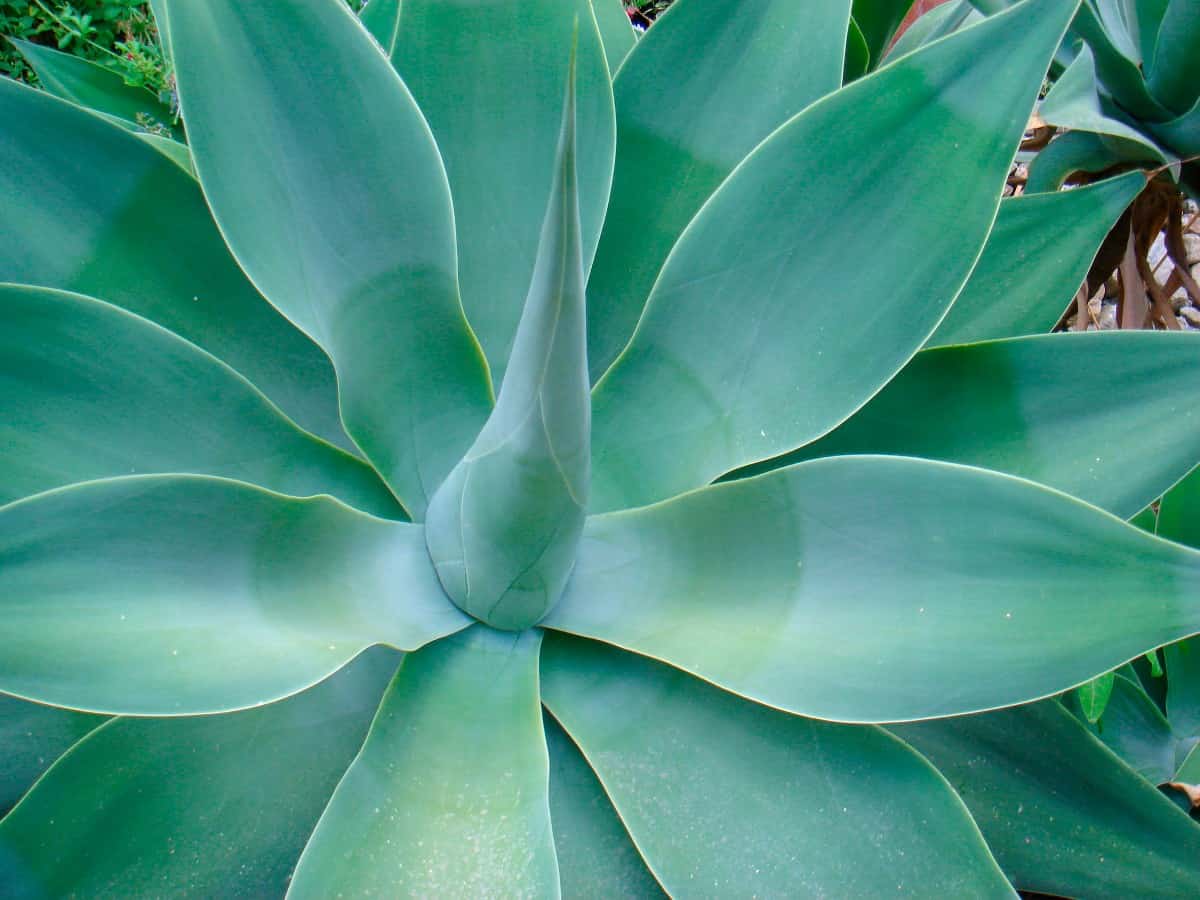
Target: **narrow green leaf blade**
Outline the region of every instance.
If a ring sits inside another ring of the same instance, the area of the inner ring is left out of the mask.
[[[201,4],[168,0],[166,6],[178,86],[196,170],[220,228],[243,269],[274,305],[327,351],[338,373],[341,410],[347,429],[415,517],[422,516],[429,495],[466,449],[484,421],[491,402],[486,365],[462,313],[457,290],[453,215],[447,183],[436,145],[412,97],[350,11],[338,0],[296,0],[282,17],[272,6],[217,0]]]
[[[541,633],[504,634],[478,626],[406,656],[380,707],[362,750],[340,783],[301,858],[289,892],[291,898],[328,897],[337,894],[434,897],[450,895],[491,896],[514,894],[552,898],[560,896],[548,803],[548,760],[538,699],[538,655]]]
[[[146,89],[127,85],[120,74],[97,63],[38,44],[8,36],[7,40],[12,43],[38,75],[39,82],[44,89],[60,98],[120,119],[134,127],[141,124],[158,126],[172,137],[176,137],[171,110]]]
[[[71,483],[130,474],[197,473],[247,481],[278,492],[299,496],[327,493],[374,515],[401,519],[404,512],[375,473],[363,461],[300,430],[239,375],[213,357],[157,325],[98,300],[49,289],[0,284],[0,504]]]
[[[647,868],[596,775],[576,745],[551,716],[545,715],[543,719],[550,761],[550,808],[563,897],[584,900],[602,897],[661,898],[666,895]]]
[[[1123,899],[1138,896],[1195,896],[1200,890],[1200,870],[1195,863],[1200,850],[1200,829],[1158,791],[1121,762],[1058,703],[1050,701],[980,715],[912,724],[890,729],[930,759],[950,781],[972,813],[1003,870],[1018,888],[1055,895]]]
[[[295,693],[326,677],[376,642],[411,650],[469,623],[443,596],[427,554],[420,526],[372,518],[326,498],[295,500],[235,482],[196,476],[144,476],[93,482],[38,495],[0,509],[0,691],[83,710],[142,715],[179,715],[227,710],[262,704]]]
[[[0,746],[5,750],[0,756],[0,819],[2,819],[42,774],[49,767],[74,744],[106,720],[102,717],[34,703],[0,694]],[[0,849],[0,866],[3,866],[3,851]]]
[[[843,84],[847,84],[859,78],[869,70],[871,61],[870,53],[863,34],[856,21],[851,17],[847,34],[843,72]]]
[[[1171,489],[1163,498],[1159,511],[1157,522],[1157,532],[1160,536],[1200,549],[1200,466]]]
[[[748,703],[669,668],[592,642],[549,636],[542,654],[543,701],[579,746],[597,774],[659,881],[673,896],[878,896],[934,884],[954,896],[1007,897],[1013,895],[959,800],[936,771],[912,751],[877,728],[816,722]]]
[[[589,518],[572,583],[543,624],[656,657],[754,700],[801,714],[838,721],[881,722],[955,715],[1043,697],[1083,682],[1153,647],[1200,631],[1200,553],[1162,541],[1077,500],[1026,481],[968,467],[894,457],[839,457],[805,463],[752,479],[709,487],[656,506]],[[947,652],[946,647],[970,647],[970,653]]]
[[[898,371],[929,336],[962,286],[994,220],[1000,191],[1042,75],[1076,4],[1059,0],[1028,0],[1019,6],[884,67],[808,108],[763,142],[711,198],[672,251],[633,339],[594,391],[593,508],[602,511],[649,503],[701,485],[730,470],[801,446],[847,418]],[[870,301],[870,321],[846,313],[846,305]]]
[[[536,260],[542,223],[554,179],[562,97],[573,38],[577,40],[578,175],[584,270],[589,269],[604,218],[612,176],[615,135],[611,76],[590,0],[469,0],[456,4],[452,15],[442,0],[402,0],[390,41],[383,46],[427,117],[444,158],[454,199],[463,305],[487,355],[496,384],[501,384]]]
[[[1146,184],[1146,176],[1136,171],[1073,190],[1005,198],[979,261],[951,309],[927,343],[927,347],[1049,332],[1053,328],[1085,279],[1092,262],[1109,230]]]
[[[617,154],[609,209],[589,282],[589,360],[593,381],[600,377],[628,341],[665,258],[691,218],[741,159],[785,119],[841,85],[849,0],[813,0],[799,16],[792,0],[735,0],[688,0],[667,10],[632,51],[616,78]]]
[[[993,469],[1049,485],[1128,519],[1180,480],[1194,466],[1200,441],[1200,414],[1181,392],[1161,389],[1173,378],[1200,379],[1200,336],[1185,333],[1121,332],[1046,335],[924,350],[860,411],[830,435],[780,459],[745,470],[746,475],[802,460],[850,454],[881,453],[943,460]],[[1105,372],[1107,383],[1103,403],[1097,400],[1089,373]]]
[[[1192,0],[1169,0],[1159,29],[1152,63],[1148,63],[1146,79],[1150,93],[1164,106],[1179,114],[1187,113],[1200,99],[1200,55],[1196,52],[1200,44],[1200,6]]]
[[[913,5],[914,0],[854,0],[852,8],[854,19],[862,30],[871,58],[877,60],[882,59],[896,32]]]
[[[306,841],[336,785],[360,747],[380,697],[397,665],[397,653],[378,647],[326,681],[294,697],[259,709],[217,716],[113,720],[74,747],[0,825],[0,893],[7,897],[282,896]]]
[[[572,66],[564,105],[555,174],[531,283],[496,406],[472,447],[434,494],[428,511],[426,536],[430,554],[446,592],[462,610],[498,629],[519,630],[535,624],[560,597],[573,566],[587,508],[590,461],[590,400],[586,358],[584,268],[576,171],[575,78]]]
[[[215,355],[246,377],[303,427],[347,448],[352,446],[339,425],[335,378],[327,356],[258,295],[234,262],[213,223],[196,182],[165,157],[127,131],[45,93],[0,78],[0,120],[22,123],[21,128],[0,129],[0,233],[0,281],[40,285],[80,292],[120,306],[160,324]]]

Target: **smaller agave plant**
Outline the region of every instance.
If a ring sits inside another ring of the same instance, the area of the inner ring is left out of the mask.
[[[1200,414],[1147,384],[1200,369],[1194,334],[1040,335],[959,344],[937,334],[956,296],[997,290],[1000,192],[1048,64],[1077,8],[1072,0],[1029,0],[843,86],[850,0],[743,2],[679,0],[636,45],[618,2],[373,0],[358,20],[337,0],[159,0],[154,8],[177,74],[187,148],[14,83],[0,83],[0,317],[0,734],[10,759],[1,770],[0,893],[6,895],[472,896],[1013,895],[1014,888],[1080,890],[1092,873],[1070,862],[1097,840],[1124,842],[1102,884],[1196,890],[1195,839],[1157,841],[1188,818],[1142,781],[1121,796],[1166,817],[1141,840],[1111,825],[1126,807],[1111,803],[1099,828],[1024,841],[979,798],[1036,795],[1046,771],[993,764],[1030,734],[1070,734],[1062,752],[1109,753],[1074,717],[1051,697],[1166,642],[1200,632],[1200,553],[1125,523],[1195,465]],[[1117,385],[1103,410],[1078,401],[1074,372],[1103,368]],[[1082,193],[1087,203],[1131,189],[1129,177]]]

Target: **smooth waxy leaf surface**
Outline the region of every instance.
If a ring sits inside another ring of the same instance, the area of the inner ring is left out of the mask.
[[[0,826],[0,891],[7,897],[100,896],[282,896],[308,837],[334,789],[362,743],[381,694],[397,664],[397,653],[377,647],[325,682],[287,700],[258,709],[218,716],[114,720],[71,749]]]
[[[1200,850],[1200,828],[1091,735],[1058,703],[1050,701],[981,715],[913,724],[891,729],[932,761],[951,783],[967,805],[1004,871],[1018,888],[1056,895],[1120,899],[1135,896],[1194,896],[1200,889],[1200,871],[1194,863]]]
[[[1160,120],[1170,118],[1171,113],[1150,95],[1138,58],[1139,51],[1135,41],[1125,27],[1106,27],[1105,16],[1100,14],[1096,4],[1089,1],[1080,5],[1077,15],[1072,24],[1072,30],[1083,39],[1094,55],[1096,71],[1107,92],[1128,112],[1141,119]]]
[[[1136,171],[1074,190],[1028,195],[1003,200],[995,224],[975,269],[947,315],[926,345],[934,346],[1050,332],[1087,276],[1090,265],[1113,224],[1146,184],[1145,176]]]
[[[1195,547],[1200,548],[1200,468],[1198,468],[1163,497],[1157,521],[1157,532],[1160,536]]]
[[[1051,0],[1030,1],[898,61],[809,107],[766,140],[715,193],[675,246],[630,344],[594,390],[593,508],[600,511],[649,503],[706,483],[726,471],[794,449],[837,425],[888,381],[929,336],[965,280],[995,216],[1000,191],[1039,81],[1075,4]],[[871,303],[870,320],[846,313],[850,304]],[[622,73],[630,71],[641,44]],[[924,214],[910,215],[918,202]]]
[[[1084,45],[1075,59],[1054,84],[1039,108],[1039,114],[1046,122],[1065,128],[1087,131],[1123,139],[1139,146],[1146,159],[1167,162],[1167,156],[1141,131],[1108,113],[1099,98],[1095,62],[1091,49]]]
[[[585,899],[598,897],[657,898],[666,896],[644,863],[597,777],[578,748],[552,717],[544,715],[544,725],[550,760],[550,808],[563,897]]]
[[[178,715],[253,706],[289,695],[319,681],[376,642],[411,650],[470,622],[446,600],[429,561],[420,526],[371,518],[327,498],[295,500],[235,482],[196,476],[144,476],[93,482],[43,494],[0,508],[0,690],[41,701],[92,711],[153,715]]]
[[[588,519],[574,576],[563,599],[543,624],[654,656],[760,702],[819,718],[860,722],[917,719],[979,710],[1041,697],[1083,682],[1155,646],[1200,631],[1200,553],[1159,540],[1075,499],[1028,482],[978,469],[904,458],[838,456],[704,489],[655,506]],[[971,647],[970,653],[947,653],[946,646]]]
[[[898,28],[913,5],[913,0],[854,0],[852,7],[854,18],[862,31],[872,59],[877,60],[882,58]]]
[[[1200,55],[1196,52],[1200,43],[1200,7],[1192,0],[1169,0],[1158,31],[1153,60],[1148,68],[1147,81],[1150,92],[1166,107],[1179,114],[1187,113],[1200,99]]]
[[[71,483],[120,475],[181,472],[215,475],[251,482],[278,492],[301,496],[329,493],[362,510],[386,517],[402,517],[403,511],[376,474],[361,460],[305,433],[281,415],[253,386],[218,360],[155,324],[108,304],[78,295],[48,289],[0,285],[0,504]]]
[[[103,717],[37,704],[0,694],[0,746],[5,750],[0,756],[0,818],[4,817],[43,772],[77,741],[105,721]],[[3,865],[3,851],[0,851],[0,866]]]
[[[747,470],[753,472],[786,462],[857,453],[883,453],[945,460],[993,469],[1037,481],[1073,495],[1124,518],[1131,517],[1182,478],[1194,464],[1200,442],[1200,412],[1178,391],[1161,390],[1161,385],[1183,372],[1187,378],[1200,378],[1200,338],[1189,333],[1127,332],[1047,335],[940,348],[922,352],[862,410],[830,435],[780,460]],[[1102,371],[1113,377],[1102,400],[1097,397],[1089,374]]]
[[[1110,673],[1111,691],[1099,722],[1090,725],[1083,687],[1076,693],[1080,696],[1067,701],[1067,708],[1080,711],[1089,730],[1141,776],[1156,785],[1172,780],[1175,772],[1190,746],[1181,752],[1180,740],[1160,710],[1137,682],[1123,675]]]
[[[848,29],[843,67],[843,83],[848,83],[862,76],[870,67],[871,58],[865,39],[857,23],[851,18]]]
[[[415,517],[422,516],[429,495],[474,439],[491,403],[486,366],[462,313],[457,291],[453,217],[447,183],[435,143],[412,97],[349,10],[337,0],[298,0],[283,17],[270,6],[223,0],[201,4],[167,0],[170,39],[195,168],[222,232],[245,271],[273,304],[328,352],[338,373],[341,410],[347,429]]]
[[[338,787],[300,861],[288,896],[324,898],[340,892],[363,895],[432,897],[450,895],[558,897],[559,888],[547,797],[548,761],[538,701],[538,631],[506,634],[479,626],[406,656],[379,710],[363,749]]]
[[[246,377],[303,427],[350,447],[338,421],[336,387],[327,356],[260,297],[238,268],[214,226],[197,184],[172,162],[126,130],[39,91],[0,78],[0,120],[22,123],[20,128],[0,129],[0,261],[0,280],[74,290],[123,307],[173,331],[220,358]]]
[[[120,119],[132,128],[140,124],[156,125],[166,130],[169,135],[175,136],[172,111],[147,89],[128,85],[119,73],[94,62],[38,44],[7,37],[37,74],[40,85],[55,96]]]
[[[535,264],[542,224],[556,170],[555,142],[562,118],[562,97],[573,34],[577,39],[578,177],[584,271],[590,266],[602,225],[612,176],[615,134],[611,77],[590,0],[465,0],[448,9],[442,0],[404,0],[394,10],[391,34],[381,43],[427,117],[445,162],[453,197],[463,304],[487,356],[497,385],[501,384]]]
[[[933,767],[878,728],[842,726],[792,716],[747,702],[663,665],[590,642],[550,635],[542,654],[543,699],[588,759],[656,876],[670,895],[729,896],[871,896],[919,890],[919,885],[935,883],[958,896],[1012,896],[960,801]]]
[[[554,183],[544,223],[534,275],[496,406],[474,444],[435,494],[429,508],[426,534],[430,555],[449,596],[462,610],[499,629],[518,630],[534,625],[558,599],[573,566],[586,511],[589,488],[590,401],[586,359],[584,276],[576,173],[574,79],[573,69],[564,108]]]
[[[791,0],[688,0],[664,13],[631,53],[614,84],[617,118],[617,154],[608,214],[589,283],[589,364],[594,380],[601,375],[628,341],[665,258],[691,218],[738,162],[787,117],[840,86],[842,80],[844,44],[849,16],[849,0],[814,0],[799,16]]]
[[[605,55],[610,73],[614,75],[638,40],[622,0],[591,0],[591,4],[604,47]]]
[[[1026,191],[1029,195],[1058,191],[1072,174],[1078,172],[1101,173],[1122,162],[1143,164],[1158,157],[1147,153],[1144,143],[1083,131],[1069,131],[1058,136],[1030,162]]]

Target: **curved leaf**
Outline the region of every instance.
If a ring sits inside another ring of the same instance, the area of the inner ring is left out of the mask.
[[[410,94],[341,0],[295,0],[284,17],[273,6],[222,0],[200,3],[167,0],[166,8],[177,79],[195,168],[220,228],[240,264],[267,298],[329,353],[338,374],[341,410],[347,429],[415,517],[422,516],[427,499],[469,445],[485,419],[491,400],[486,366],[463,315],[457,292],[453,213],[442,164],[430,132]]]
[[[0,264],[0,280],[73,290],[113,303],[162,325],[220,358],[252,382],[304,428],[344,446],[352,447],[339,425],[334,372],[322,351],[261,298],[238,268],[217,232],[196,182],[171,161],[127,131],[45,93],[0,78],[0,120],[22,123],[20,128],[0,129]]]
[[[1059,191],[1067,180],[1076,172],[1102,173],[1121,163],[1146,164],[1148,158],[1144,143],[1083,131],[1069,131],[1058,136],[1030,162],[1026,193],[1031,195]]]
[[[1085,44],[1075,59],[1054,84],[1039,107],[1038,113],[1045,122],[1064,128],[1087,131],[1119,138],[1137,145],[1142,151],[1144,159],[1167,163],[1168,156],[1141,131],[1127,124],[1106,111],[1100,99],[1094,58],[1091,50]]]
[[[1156,533],[1163,537],[1200,549],[1200,466],[1163,497],[1158,516]]]
[[[602,511],[652,502],[706,483],[723,472],[794,449],[838,425],[891,378],[929,336],[961,287],[996,215],[1000,191],[1040,79],[1075,4],[1058,0],[1030,0],[892,64],[809,107],[763,142],[709,200],[672,251],[632,341],[593,392],[593,508]],[[845,314],[846,304],[870,301],[869,321]],[[643,44],[622,71],[628,74]]]
[[[751,479],[708,487],[653,507],[589,518],[574,575],[563,599],[542,624],[656,657],[754,700],[800,714],[838,721],[882,722],[952,715],[1043,697],[1087,680],[1153,647],[1200,631],[1200,553],[1161,541],[1099,510],[1027,481],[969,467],[894,457],[841,457],[808,462]]]
[[[1170,724],[1156,705],[1139,685],[1124,675],[1110,673],[1112,692],[1099,722],[1093,724],[1083,720],[1086,727],[1135,771],[1152,784],[1157,785],[1172,780],[1177,767],[1177,752],[1179,741]],[[1069,698],[1067,708],[1082,713],[1080,698]]]
[[[625,8],[624,0],[590,0],[600,34],[602,39],[609,71],[614,75],[636,43],[637,37]]]
[[[133,129],[150,119],[172,136],[176,136],[172,125],[174,117],[168,107],[157,99],[149,89],[127,85],[119,72],[80,57],[6,35],[7,40],[16,48],[34,70],[42,87],[55,96],[123,120]]]
[[[40,288],[0,285],[0,504],[71,483],[134,473],[190,473],[214,475],[250,482],[277,492],[300,496],[329,493],[365,511],[394,519],[404,512],[366,463],[299,430],[237,373],[194,346],[146,320],[89,297]]]
[[[591,642],[553,636],[547,638],[542,661],[543,698],[593,767],[656,877],[673,896],[880,896],[932,884],[952,896],[1011,896],[1011,892],[957,796],[932,767],[900,742],[874,727],[836,725],[792,716],[743,701],[667,667]]]
[[[861,28],[872,59],[877,60],[882,59],[899,27],[914,4],[914,0],[854,0],[852,8],[855,20]]]
[[[1105,87],[1119,105],[1142,120],[1161,120],[1170,118],[1170,112],[1151,96],[1138,61],[1130,56],[1138,51],[1132,44],[1132,38],[1122,29],[1108,30],[1091,2],[1083,2],[1072,24],[1072,30],[1085,40],[1094,56],[1096,71]],[[1126,52],[1117,44],[1124,44]]]
[[[870,53],[863,34],[856,21],[851,17],[848,28],[843,69],[843,84],[847,84],[859,78],[869,70],[871,61]]]
[[[4,817],[43,772],[74,744],[106,720],[102,717],[34,703],[0,694],[0,746],[5,750],[0,756],[0,820]],[[3,866],[3,850],[0,850],[0,866]]]
[[[1167,673],[1166,711],[1172,726],[1179,735],[1186,737],[1200,737],[1200,639],[1193,638],[1164,647],[1165,664]]]
[[[578,176],[584,271],[589,269],[605,214],[612,174],[615,135],[611,77],[590,0],[467,0],[455,4],[451,14],[442,0],[404,0],[397,8],[390,40],[382,45],[427,116],[444,159],[454,200],[463,305],[488,357],[496,384],[501,384],[535,264],[540,232],[556,170],[556,146],[573,34],[577,41]]]
[[[340,893],[387,896],[493,896],[513,894],[552,898],[560,895],[548,804],[548,760],[538,701],[538,653],[542,636],[533,630],[511,635],[478,626],[407,656],[388,691],[362,749],[335,792],[298,864],[288,897],[328,897]]]
[[[1146,80],[1150,93],[1166,107],[1180,114],[1186,113],[1200,98],[1200,55],[1196,52],[1200,44],[1200,7],[1192,0],[1169,0],[1159,27],[1153,60],[1147,67]]]
[[[427,515],[426,540],[439,577],[451,598],[464,611],[496,628],[515,631],[534,625],[559,598],[573,566],[586,512],[589,486],[590,399],[586,360],[584,276],[576,170],[575,115],[575,77],[572,65],[564,107],[554,183],[545,219],[534,274],[496,406],[474,444],[434,494]]]
[[[1004,871],[1018,888],[1047,894],[1120,899],[1137,896],[1195,896],[1200,889],[1200,870],[1195,863],[1200,847],[1200,828],[1092,736],[1058,703],[1049,701],[980,715],[911,724],[890,729],[930,759],[948,779],[965,802]]]
[[[1041,194],[1027,194],[1001,201],[998,217],[976,267],[947,315],[926,345],[933,346],[1048,332],[1053,328],[1085,279],[1092,262],[1112,226],[1146,184],[1146,176],[1136,171],[1072,190]]]
[[[378,642],[409,650],[463,627],[470,621],[448,602],[438,585],[419,526],[371,518],[327,498],[293,500],[239,483],[204,477],[144,476],[93,482],[38,495],[0,508],[0,691],[84,710],[142,715],[182,715],[259,705],[304,690]]]
[[[667,10],[632,51],[614,83],[617,120],[617,153],[609,208],[589,282],[589,367],[594,381],[606,370],[628,340],[666,257],[690,219],[741,159],[786,118],[841,85],[849,0],[815,0],[799,16],[792,0],[688,0]]]
[[[380,696],[397,664],[396,653],[377,647],[325,682],[284,701],[254,710],[218,716],[113,720],[71,749],[0,826],[0,893],[7,897],[281,896],[308,837],[338,781],[359,749]]]
[[[543,719],[550,761],[550,808],[563,897],[584,900],[603,897],[641,898],[660,898],[666,896],[645,865],[598,779],[579,749],[553,718],[547,715]]]
[[[949,461],[993,469],[1049,485],[1125,518],[1132,517],[1182,478],[1195,465],[1200,445],[1200,413],[1179,392],[1160,389],[1172,378],[1200,379],[1200,336],[1184,333],[1128,331],[1124,332],[1055,334],[940,348],[922,352],[866,406],[828,436],[778,460],[745,470],[746,475],[807,459],[853,454],[882,453]],[[1104,372],[1108,385],[1100,402],[1088,373]]]

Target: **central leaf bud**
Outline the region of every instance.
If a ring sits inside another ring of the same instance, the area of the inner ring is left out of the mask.
[[[586,513],[590,474],[590,386],[587,373],[583,258],[576,178],[574,127],[574,67],[572,63],[555,171],[532,279],[495,407],[471,448],[435,493],[426,512],[427,546],[444,589],[462,611],[495,628],[518,631],[537,623],[559,599],[571,572]]]

